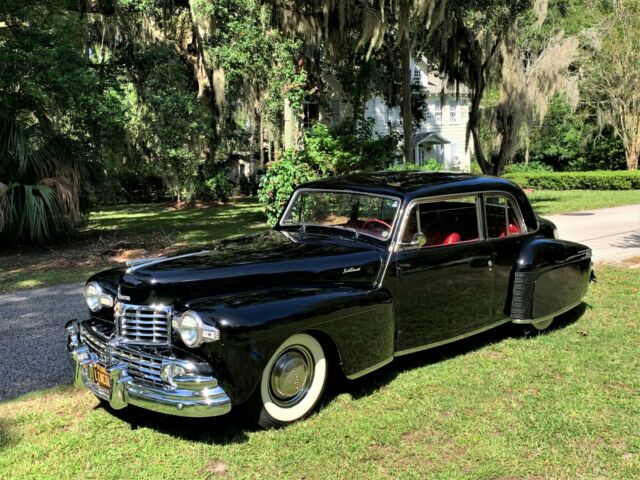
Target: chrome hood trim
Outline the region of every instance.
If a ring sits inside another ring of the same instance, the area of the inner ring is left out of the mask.
[[[126,262],[127,267],[130,267],[126,271],[126,273],[131,273],[141,268],[162,263],[173,260],[178,259],[207,254],[209,253],[209,250],[205,250],[174,256],[173,257],[163,256],[152,258],[146,258],[136,259],[130,260]]]

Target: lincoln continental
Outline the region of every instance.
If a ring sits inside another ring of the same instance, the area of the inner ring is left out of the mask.
[[[75,365],[75,380],[116,410],[132,405],[163,413],[193,417],[218,416],[243,404],[263,427],[283,426],[309,415],[319,403],[330,374],[355,379],[387,365],[397,357],[440,346],[512,322],[534,334],[549,328],[556,317],[581,303],[592,277],[591,251],[587,246],[559,239],[554,224],[536,215],[520,187],[504,179],[447,173],[391,173],[383,172],[330,178],[301,185],[294,192],[272,231],[211,243],[208,247],[168,256],[141,260],[94,275],[87,283],[84,294],[90,318],[66,324],[67,344]]]

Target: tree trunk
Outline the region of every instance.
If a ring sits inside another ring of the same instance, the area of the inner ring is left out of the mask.
[[[259,148],[260,167],[263,171],[265,167],[264,144],[264,115],[261,111],[259,118]]]
[[[283,144],[285,150],[295,149],[296,144],[297,128],[297,117],[296,113],[292,109],[291,105],[290,100],[285,98],[284,103],[284,119]]]
[[[638,162],[640,154],[640,138],[631,142],[630,148],[626,150],[626,159],[628,170],[638,170]]]
[[[413,161],[412,122],[412,110],[411,106],[412,102],[410,66],[411,51],[411,47],[409,35],[409,4],[408,0],[402,0],[400,7],[400,22],[404,23],[404,28],[401,28],[400,48],[402,75],[402,108],[404,145],[403,150],[403,161],[404,165]]]

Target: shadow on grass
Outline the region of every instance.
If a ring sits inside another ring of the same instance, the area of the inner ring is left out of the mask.
[[[479,350],[493,344],[501,342],[510,338],[518,338],[526,341],[529,336],[521,326],[508,323],[502,326],[462,340],[421,352],[397,358],[390,364],[360,379],[350,382],[344,382],[344,387],[340,390],[334,392],[333,398],[343,392],[349,393],[353,398],[360,398],[371,394],[392,381],[402,372],[434,364]],[[550,328],[538,335],[548,335],[555,331],[565,328],[579,320],[584,314],[589,305],[583,303],[572,310],[556,318]]]
[[[0,452],[9,447],[18,443],[18,438],[11,434],[8,426],[5,420],[0,419]]]
[[[511,324],[506,325],[463,340],[415,354],[400,357],[390,364],[366,376],[354,381],[349,381],[336,375],[328,385],[320,405],[321,409],[333,402],[338,395],[347,393],[356,399],[371,395],[384,386],[390,383],[402,372],[436,363],[470,353],[510,338],[520,338],[527,342],[527,336],[522,328]],[[237,407],[229,414],[219,417],[195,419],[160,414],[132,407],[121,410],[113,410],[104,402],[99,408],[104,408],[120,419],[129,424],[132,429],[148,428],[186,440],[222,445],[247,442],[249,433],[261,430],[244,407]],[[556,318],[551,327],[540,335],[546,335],[566,327],[579,320],[589,306],[583,303],[574,309]]]

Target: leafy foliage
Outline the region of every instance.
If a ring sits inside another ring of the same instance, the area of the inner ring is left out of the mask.
[[[374,134],[372,119],[359,121],[345,121],[333,126],[317,123],[305,136],[305,149],[297,154],[304,157],[306,162],[310,165],[322,176],[343,174],[361,170],[382,170],[399,161],[398,142],[398,137],[393,134],[379,137]]]
[[[314,169],[301,158],[295,155],[293,151],[289,150],[284,153],[281,159],[276,159],[270,166],[263,177],[260,184],[259,197],[260,202],[264,205],[268,222],[271,226],[276,224],[283,210],[296,187],[301,184],[315,179],[318,177]]]
[[[223,170],[219,172],[214,176],[206,180],[205,184],[208,190],[214,199],[224,202],[228,201],[229,198],[233,192],[234,186],[229,177],[228,172]]]
[[[346,121],[332,127],[318,123],[305,136],[305,149],[300,151],[288,150],[281,160],[272,163],[267,170],[260,187],[260,200],[265,206],[269,222],[275,224],[294,189],[297,185],[316,178],[365,170],[369,171],[385,169],[398,161],[397,138],[392,135],[380,137],[374,135],[372,121]]]
[[[515,182],[524,188],[542,189],[549,190],[640,190],[640,171],[593,171],[591,172],[550,172],[516,173],[504,175],[505,177]]]
[[[548,166],[553,170],[559,171],[576,169],[576,167],[584,165],[583,120],[576,114],[563,95],[557,95],[551,100],[548,111],[540,128],[536,129],[531,140],[531,160]]]

